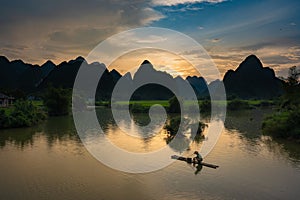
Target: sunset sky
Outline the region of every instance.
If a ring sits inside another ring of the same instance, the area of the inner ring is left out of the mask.
[[[0,9],[0,23],[1,27],[0,36],[0,54],[6,56],[11,60],[20,59],[33,64],[41,64],[50,59],[57,64],[65,60],[73,59],[80,55],[84,57],[99,43],[114,34],[133,28],[150,26],[167,28],[182,32],[193,38],[205,48],[213,59],[222,75],[229,69],[235,69],[240,62],[248,55],[255,54],[260,58],[265,66],[272,67],[278,75],[286,75],[287,68],[295,65],[300,67],[300,4],[298,0],[161,0],[132,1],[114,0],[108,1],[98,0],[3,0]],[[143,56],[140,52],[138,59],[127,56],[113,65],[123,73],[126,72],[127,66],[140,64],[143,60]],[[161,61],[157,59],[151,62],[163,69],[167,63],[172,63],[183,68],[180,64],[166,59]],[[185,76],[190,72],[182,70],[181,75]],[[146,55],[149,59],[152,55]]]

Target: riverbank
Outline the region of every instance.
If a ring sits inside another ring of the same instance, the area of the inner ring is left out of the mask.
[[[226,105],[228,110],[239,110],[252,109],[259,108],[272,107],[276,104],[276,100],[248,100],[232,99],[234,100],[220,101],[213,101],[212,103],[217,106],[224,106]],[[119,109],[128,109],[128,105],[130,110],[131,111],[135,113],[144,113],[149,111],[150,107],[156,105],[160,105],[162,106],[168,111],[170,104],[168,100],[141,100],[139,101],[129,101],[129,106],[127,101],[119,101],[113,102],[114,106]],[[186,102],[185,100],[183,105],[185,109],[191,110],[193,109],[189,107],[191,107],[198,104],[201,112],[210,112],[211,106],[211,102],[208,100],[199,100],[196,104],[195,101],[191,101],[187,100]],[[97,106],[104,106],[108,107],[112,104],[108,101],[98,101],[94,104]]]

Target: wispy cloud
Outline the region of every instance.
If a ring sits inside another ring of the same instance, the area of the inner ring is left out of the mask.
[[[170,6],[164,7],[164,11],[171,13],[174,12],[180,12],[195,11],[203,10],[203,7],[196,6],[190,5],[192,4],[188,4],[184,6],[179,8],[178,7],[174,7]]]
[[[181,4],[185,4],[200,3],[220,3],[228,0],[152,0],[152,2],[154,5],[161,6],[172,6]]]

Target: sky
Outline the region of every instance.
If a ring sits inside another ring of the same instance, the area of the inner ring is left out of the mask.
[[[288,68],[295,65],[300,67],[300,2],[296,0],[148,0],[144,1],[136,0],[129,1],[117,0],[106,1],[100,0],[2,0],[0,10],[0,54],[11,60],[20,59],[33,64],[42,64],[48,60],[52,60],[56,65],[65,60],[70,60],[80,56],[86,57],[93,48],[102,41],[113,35],[130,29],[144,27],[160,27],[179,31],[191,37],[204,47],[215,63],[222,75],[229,69],[236,69],[239,63],[244,60],[246,56],[253,54],[257,55],[266,67],[272,67],[278,76],[286,76]],[[149,59],[157,67],[163,69],[169,64],[181,69],[180,74],[184,76],[197,74],[193,71],[185,69],[182,60],[178,63],[171,59],[163,59],[157,56],[157,52],[145,54],[142,51],[125,55],[118,61],[114,62],[112,66],[123,73],[131,66],[137,66],[143,61],[144,57]],[[98,61],[101,62],[101,55]]]

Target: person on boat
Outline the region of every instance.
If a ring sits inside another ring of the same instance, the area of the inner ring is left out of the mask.
[[[201,165],[197,165],[196,168],[195,172],[193,173],[196,175],[202,170],[203,166],[200,164]]]
[[[195,161],[197,161],[198,164],[202,162],[203,160],[203,159],[199,152],[197,151],[196,151],[193,153],[197,156],[192,159]]]

